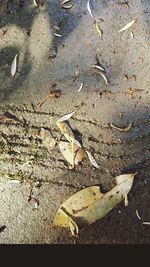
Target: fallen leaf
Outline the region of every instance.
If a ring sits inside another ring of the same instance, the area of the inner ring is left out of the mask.
[[[141,224],[150,225],[150,222],[144,222]]]
[[[75,165],[77,165],[82,161],[85,159],[87,159],[87,155],[85,151],[83,150],[85,149],[79,148],[77,152],[76,153],[75,160],[74,161]]]
[[[60,150],[60,151],[64,157],[67,161],[68,162],[73,166],[74,166],[75,162],[75,154],[78,150],[80,148],[76,145],[75,144],[72,148],[72,144],[68,142],[62,141],[61,140],[58,144],[58,146]],[[77,164],[77,161],[76,162]]]
[[[79,229],[83,227],[88,224],[91,224],[102,218],[127,196],[132,187],[135,174],[125,174],[120,176],[116,177],[118,182],[116,184],[111,190],[104,194],[100,192],[100,186],[91,186],[79,191],[67,199],[60,207],[56,213],[53,224],[54,226],[65,227],[71,227],[68,220],[61,211],[63,209],[72,220],[77,224]]]
[[[82,82],[78,90],[79,93],[82,89],[84,84]]]
[[[17,68],[17,60],[18,54],[16,54],[12,63],[11,68],[11,75],[14,76],[15,76]]]
[[[111,127],[120,131],[125,132],[129,131],[130,130],[132,126],[132,122],[130,122],[128,126],[124,128],[122,128],[118,127],[111,123],[110,124]]]
[[[91,17],[95,19],[95,18],[92,13],[90,6],[90,1],[92,0],[89,0],[87,3],[87,9]]]
[[[58,124],[58,122],[62,122],[68,120],[74,115],[76,111],[75,110],[74,112],[67,114],[60,118],[57,122]]]
[[[98,23],[96,21],[96,29],[98,33],[100,36],[100,38],[102,38],[103,32]]]
[[[51,131],[46,130],[43,128],[41,128],[39,136],[42,141],[43,147],[44,145],[47,149],[54,148],[55,144],[56,146],[56,142],[55,140],[52,136],[50,132]]]
[[[65,122],[57,122],[56,124],[59,128],[61,132],[65,137],[68,141],[79,146],[80,148],[81,146],[81,144],[76,140],[74,135],[71,129],[67,123]]]
[[[117,32],[121,32],[126,30],[132,26],[136,21],[136,19],[132,21],[127,24],[120,30]]]
[[[128,206],[129,203],[127,195],[126,195],[124,200],[125,206]]]
[[[108,84],[108,80],[104,73],[100,70],[99,73],[104,80],[106,84],[107,86]]]
[[[70,9],[73,5],[73,4],[69,5],[62,5],[62,8],[66,9]]]
[[[35,7],[38,7],[36,0],[33,0],[33,3]]]
[[[94,167],[99,169],[100,167],[99,166],[91,154],[87,151],[86,152],[91,163]]]
[[[62,37],[62,35],[60,34],[54,33],[54,35],[58,37]]]
[[[90,67],[95,68],[99,70],[104,71],[105,71],[104,68],[99,65],[93,65]]]
[[[134,36],[132,30],[130,33],[132,39],[134,39]]]
[[[63,4],[61,5],[68,3],[66,2],[70,2],[70,0],[65,0],[64,1],[63,0],[61,4]]]
[[[140,216],[139,215],[138,210],[136,210],[136,214],[139,220],[142,220]]]

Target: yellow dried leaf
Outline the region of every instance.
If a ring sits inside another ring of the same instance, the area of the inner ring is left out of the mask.
[[[79,228],[85,226],[83,225],[91,224],[98,220],[102,218],[109,212],[119,203],[126,197],[130,190],[131,190],[135,174],[127,174],[116,177],[118,182],[111,190],[104,194],[100,192],[100,186],[92,186],[79,191],[66,200],[59,208],[54,219],[54,225],[62,227],[70,227],[68,220],[62,213],[61,210],[63,209],[73,221],[77,224]]]
[[[68,162],[73,166],[74,166],[75,154],[78,150],[80,148],[76,145],[71,146],[73,145],[72,144],[68,142],[60,141],[58,144],[60,150],[62,154],[67,161]]]
[[[100,38],[102,38],[103,32],[98,23],[96,21],[96,30],[100,36]]]
[[[80,147],[76,154],[74,164],[75,162],[75,166],[76,165],[80,164],[78,163],[85,159],[87,159],[87,155],[85,151],[81,148]]]
[[[81,144],[76,140],[72,131],[68,124],[65,122],[58,122],[56,123],[59,128],[61,132],[69,142],[71,142],[79,146],[80,148],[81,146]]]

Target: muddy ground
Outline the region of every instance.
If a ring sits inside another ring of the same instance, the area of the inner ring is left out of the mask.
[[[149,0],[135,0],[128,1],[129,8],[118,1],[108,0],[91,0],[91,8],[96,20],[100,22],[103,34],[101,39],[96,29],[94,20],[87,11],[87,0],[72,0],[73,7],[69,9],[62,9],[59,0],[37,1],[38,7],[34,6],[33,1],[10,0],[0,2],[0,130],[0,182],[0,243],[63,244],[143,244],[150,243],[150,226],[141,224],[145,221],[150,221],[150,119],[149,109],[150,97],[149,64],[150,58],[150,9]],[[111,211],[107,216],[82,230],[78,239],[73,238],[67,229],[52,227],[54,216],[60,204],[76,191],[91,185],[100,184],[103,191],[110,190],[114,185],[114,177],[119,174],[138,172],[129,196],[129,204],[126,208],[123,202]],[[51,130],[53,136],[59,138],[59,130],[55,124],[58,118],[79,108],[70,121],[71,126],[82,140],[84,147],[90,151],[100,166],[100,169],[95,169],[87,159],[80,165],[71,170],[67,169],[67,164],[57,147],[48,150],[34,138],[41,127]],[[39,108],[38,103],[47,95],[52,84],[62,93],[59,98],[51,97]],[[108,86],[92,66],[99,63],[104,67],[109,81]],[[12,78],[10,70],[15,54],[19,54],[17,74]],[[122,132],[111,127],[109,123],[126,128],[131,121],[132,127],[128,132]],[[118,33],[120,29],[135,18],[137,22],[128,30]],[[32,197],[39,201],[37,210]],[[136,209],[142,218],[141,222],[136,215]],[[78,92],[81,83],[85,83],[82,90]],[[10,183],[11,179],[22,182],[20,183]],[[55,31],[63,36],[61,37],[54,36]],[[58,25],[60,30],[55,30]]]

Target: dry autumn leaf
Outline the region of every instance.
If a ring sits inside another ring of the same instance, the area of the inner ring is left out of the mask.
[[[56,214],[54,219],[53,226],[65,227],[70,228],[70,225],[68,220],[61,211],[62,210],[76,223],[77,227],[81,228],[88,224],[91,224],[102,218],[109,212],[119,203],[124,199],[125,199],[132,187],[134,178],[136,174],[124,174],[116,177],[116,184],[111,190],[104,194],[100,190],[100,186],[91,186],[79,191],[70,197],[61,205]]]
[[[61,140],[58,144],[58,146],[60,150],[60,151],[64,157],[67,161],[68,162],[73,166],[74,166],[75,162],[75,154],[78,150],[80,148],[76,145],[72,146],[72,144],[68,142],[62,141]]]
[[[64,122],[57,122],[56,124],[59,128],[61,132],[65,137],[68,141],[79,146],[80,148],[81,146],[81,144],[76,140],[74,135],[71,129],[67,123],[63,121]]]
[[[80,149],[76,152],[75,161],[74,160],[75,165],[78,165],[82,160],[87,159],[87,155],[85,151],[83,150],[85,149],[79,148]]]

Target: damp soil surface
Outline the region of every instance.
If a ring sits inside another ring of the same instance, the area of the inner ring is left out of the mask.
[[[90,4],[95,20],[90,15],[87,9],[87,0],[72,0],[73,7],[64,10],[59,0],[36,0],[38,7],[34,5],[33,1],[15,0],[2,1],[0,6],[0,151],[0,243],[7,244],[140,244],[150,244],[150,225],[141,224],[145,221],[150,222],[150,82],[149,78],[150,46],[150,9],[149,0],[135,0],[128,1],[128,6],[121,1],[105,0],[91,0]],[[73,238],[68,229],[60,228],[52,226],[55,214],[60,205],[70,196],[83,188],[93,185],[100,185],[102,191],[106,192],[114,186],[115,176],[126,173],[138,172],[128,197],[129,203],[126,208],[123,201],[119,204],[108,214],[102,219],[84,228],[79,234],[79,238]],[[69,121],[74,133],[82,143],[84,148],[91,153],[101,168],[95,169],[89,161],[85,160],[73,169],[69,168],[68,164],[56,145],[53,149],[46,149],[37,137],[41,128],[49,130],[57,141],[61,136],[56,122],[62,115],[78,110]],[[16,54],[18,54],[17,72],[13,78],[11,74],[11,64]],[[104,68],[104,72],[108,80],[108,85],[99,72],[91,65],[99,65]],[[117,32],[133,19],[137,19],[133,26],[125,31]],[[126,128],[130,123],[132,127],[126,131],[121,131],[113,127]],[[102,37],[96,29],[96,21],[102,30]],[[58,96],[48,92],[53,90],[59,92]],[[137,209],[141,220],[136,215]],[[82,90],[78,91],[83,82]]]

